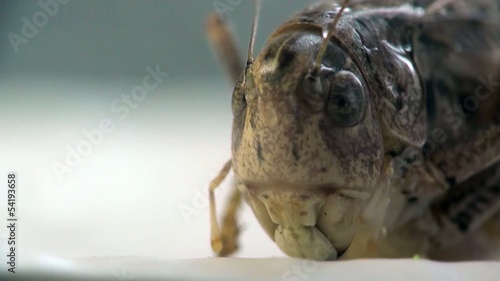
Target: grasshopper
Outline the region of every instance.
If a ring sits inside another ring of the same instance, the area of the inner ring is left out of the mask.
[[[206,22],[209,40],[235,85],[232,97],[232,156],[209,186],[212,249],[219,256],[229,256],[237,250],[239,230],[236,215],[242,200],[249,205],[263,228],[280,249],[288,256],[314,260],[332,260],[377,257],[391,258],[419,256],[437,260],[495,259],[500,254],[500,0],[418,0],[414,1],[380,0],[314,4],[292,16],[271,34],[262,50],[253,58],[259,6],[257,2],[246,66],[241,62],[226,19],[211,14]],[[217,218],[214,191],[232,169],[236,180],[220,228]]]

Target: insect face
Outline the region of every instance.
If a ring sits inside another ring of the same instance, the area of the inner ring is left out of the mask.
[[[234,116],[232,141],[233,167],[236,177],[241,181],[240,188],[262,225],[284,252],[292,256],[316,259],[334,259],[348,247],[354,233],[356,213],[362,206],[366,195],[371,193],[379,178],[382,168],[384,150],[381,131],[370,98],[370,93],[359,70],[344,51],[333,43],[329,43],[318,75],[311,77],[310,72],[319,49],[324,39],[320,29],[315,32],[308,30],[296,30],[274,33],[255,60],[241,76],[234,90],[232,103]]]
[[[416,254],[455,260],[457,253],[464,252],[464,257],[478,259],[464,244],[477,245],[472,233],[482,233],[480,227],[486,221],[498,222],[493,215],[500,212],[498,181],[500,154],[498,116],[498,59],[500,40],[498,25],[499,6],[497,0],[451,1],[357,1],[351,5],[345,0],[341,7],[335,4],[316,4],[294,15],[271,34],[262,51],[253,59],[256,24],[255,18],[246,69],[237,79],[242,66],[232,67],[239,58],[233,52],[226,28],[212,28],[212,41],[236,84],[233,95],[232,157],[210,185],[211,227],[212,249],[221,256],[227,256],[238,248],[236,241],[239,230],[235,217],[240,197],[244,198],[267,233],[288,256],[318,260],[326,260],[374,257],[409,257]],[[216,218],[214,191],[232,167],[237,183],[227,207],[220,232]],[[487,257],[496,250],[492,247],[480,255]],[[477,107],[472,108],[470,102],[475,100]],[[483,96],[487,87],[490,93]]]

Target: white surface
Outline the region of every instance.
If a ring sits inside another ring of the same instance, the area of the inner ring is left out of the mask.
[[[16,171],[19,177],[18,194],[18,271],[25,274],[38,270],[55,273],[64,269],[72,274],[99,273],[103,280],[139,280],[145,274],[152,274],[150,278],[183,276],[203,280],[253,280],[257,277],[265,277],[269,280],[302,280],[306,278],[284,279],[283,275],[295,266],[304,267],[304,262],[286,258],[266,235],[246,206],[242,215],[243,232],[241,240],[242,249],[236,257],[253,258],[282,258],[278,259],[227,259],[173,260],[210,257],[208,207],[205,195],[207,185],[230,156],[231,113],[230,108],[230,86],[222,81],[215,83],[202,82],[198,84],[183,83],[172,76],[134,109],[126,119],[120,121],[110,107],[111,103],[142,80],[112,81],[107,84],[85,81],[17,79],[4,78],[0,82],[0,93],[16,93],[4,96],[0,108],[2,115],[0,177],[2,183],[8,171]],[[307,279],[364,280],[498,280],[500,264],[443,264],[420,261],[381,261],[369,261],[320,263]],[[103,118],[112,118],[116,126],[113,132],[105,135],[102,143],[94,148],[60,183],[51,165],[55,161],[64,163],[68,146],[75,147],[84,137],[81,130],[96,128]],[[6,272],[6,230],[3,226],[0,231],[1,247],[1,273]],[[3,218],[6,202],[6,186],[2,184],[0,191],[0,211]],[[122,269],[138,279],[120,279],[108,274]],[[227,193],[227,181],[217,193],[220,208]],[[185,218],[180,211],[181,206],[194,208],[197,213]],[[154,257],[153,259],[117,257]],[[96,271],[95,266],[101,267],[104,272]]]
[[[366,260],[333,262],[317,262],[285,258],[252,259],[228,258],[192,259],[170,260],[148,257],[118,257],[92,258],[73,260],[63,260],[47,256],[39,256],[30,263],[32,270],[23,272],[15,277],[27,280],[100,280],[114,281],[151,280],[260,280],[264,281],[271,280],[296,281],[303,280],[379,280],[390,281],[394,280],[417,281],[423,280],[428,281],[498,281],[498,263],[489,262],[461,263],[440,263],[421,260]]]
[[[17,171],[19,175],[19,196],[20,240],[23,248],[70,258],[74,257],[108,255],[151,255],[166,258],[193,258],[210,256],[208,209],[206,194],[208,184],[230,156],[230,131],[231,127],[230,90],[228,86],[223,90],[205,85],[179,86],[174,77],[164,87],[154,92],[122,121],[110,108],[111,102],[135,86],[130,82],[123,82],[112,85],[83,85],[57,81],[45,84],[29,81],[2,82],[0,92],[8,92],[14,85],[18,93],[13,100],[0,104],[0,111],[4,113],[7,128],[0,133],[3,154],[0,169],[3,175],[9,171]],[[59,182],[51,164],[55,161],[64,164],[68,146],[74,148],[85,138],[81,131],[95,129],[103,118],[113,119],[116,130],[104,136],[104,140],[69,173],[63,175],[63,182]],[[275,248],[262,231],[254,225],[253,217],[247,212],[244,225],[246,230],[243,239],[258,241],[267,249]],[[263,253],[246,246],[242,256],[257,257]],[[70,97],[54,99],[55,94],[69,88],[73,92]],[[217,196],[221,207],[228,188],[222,187]],[[193,208],[194,215],[182,216],[181,206]],[[5,206],[5,192],[0,192],[0,206]],[[277,249],[266,254],[281,254]],[[222,102],[210,102],[210,97]],[[186,95],[178,95],[181,90]],[[198,98],[193,100],[192,93]],[[220,96],[228,97],[224,101]]]

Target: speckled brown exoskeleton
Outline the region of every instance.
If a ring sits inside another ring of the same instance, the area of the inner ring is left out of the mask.
[[[500,253],[500,0],[417,0],[413,1],[381,0],[315,4],[294,15],[272,32],[262,50],[254,59],[253,50],[257,21],[255,16],[246,67],[241,62],[225,19],[212,14],[207,21],[209,39],[235,84],[232,100],[233,123],[232,134],[232,157],[210,185],[211,227],[211,247],[220,256],[228,256],[238,249],[237,238],[239,231],[236,215],[241,199],[245,200],[270,238],[289,256],[317,260],[329,260],[374,257],[409,257],[416,255],[441,260],[496,259]],[[234,173],[235,183],[220,229],[216,216],[214,191],[231,169]]]

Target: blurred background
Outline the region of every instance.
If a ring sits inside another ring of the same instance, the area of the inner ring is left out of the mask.
[[[34,251],[68,258],[96,256],[152,256],[168,258],[210,257],[207,185],[230,156],[231,113],[230,100],[233,85],[229,83],[206,40],[204,25],[206,16],[218,7],[231,19],[241,54],[246,54],[253,13],[253,1],[218,0],[212,1],[179,0],[159,1],[148,0],[132,1],[5,0],[0,2],[0,112],[0,178],[13,170],[18,176],[16,214],[19,220],[17,231],[19,259]],[[237,255],[244,257],[282,256],[245,205],[242,215],[242,249]],[[262,47],[267,36],[290,15],[314,1],[264,1],[257,39],[256,52]],[[6,217],[6,186],[2,182],[0,196],[1,217]],[[7,232],[5,227],[0,227],[1,257],[5,257]],[[228,192],[227,181],[217,193],[219,210]]]
[[[198,1],[164,0],[121,1],[117,0],[99,1],[57,0],[58,8],[42,27],[35,26],[38,31],[31,39],[23,35],[24,18],[31,23],[44,23],[43,17],[36,13],[44,10],[44,6],[51,6],[52,0],[29,0],[23,1],[7,0],[1,2],[0,20],[3,39],[0,44],[2,64],[0,68],[2,75],[11,74],[36,74],[71,75],[79,77],[86,76],[111,79],[121,79],[125,77],[142,77],[145,65],[159,64],[168,69],[177,77],[185,78],[218,76],[219,68],[206,42],[204,27],[206,17],[210,12],[219,11],[232,20],[236,34],[236,38],[242,49],[242,54],[246,53],[253,14],[253,1],[231,0]],[[264,1],[259,26],[257,48],[261,47],[267,37],[277,26],[293,13],[316,1],[291,0],[293,1]],[[28,40],[14,49],[8,37],[11,32],[24,37]]]

